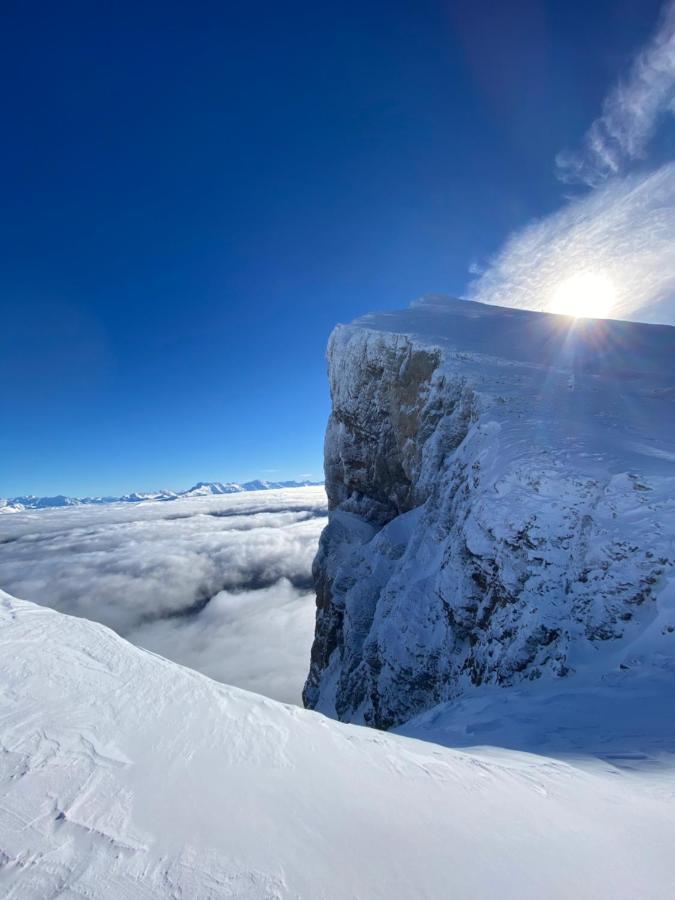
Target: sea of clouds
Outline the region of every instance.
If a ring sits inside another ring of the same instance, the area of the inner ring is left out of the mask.
[[[324,487],[309,487],[173,501],[32,511],[0,515],[0,587],[12,595],[105,624],[134,643],[215,678],[287,702],[298,703],[308,668],[315,613],[310,567],[327,514]]]

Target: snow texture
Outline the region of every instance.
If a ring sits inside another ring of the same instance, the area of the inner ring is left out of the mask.
[[[625,694],[634,680],[652,677],[662,698],[675,691],[675,328],[605,320],[583,320],[431,297],[404,312],[374,315],[335,329],[327,349],[333,408],[326,436],[325,467],[330,514],[315,564],[318,611],[311,669],[304,692],[306,705],[343,720],[390,729],[438,705],[482,695],[491,686],[514,689],[542,680],[545,697],[565,680],[576,693],[610,687]]]
[[[8,900],[172,898],[305,898],[311,900],[426,898],[598,898],[666,900],[672,896],[675,817],[673,769],[663,760],[644,771],[639,766],[553,758],[488,748],[460,751],[338,722],[223,685],[130,645],[103,626],[0,594],[0,895]]]

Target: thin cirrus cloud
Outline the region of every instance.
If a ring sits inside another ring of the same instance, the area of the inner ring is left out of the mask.
[[[642,158],[662,116],[675,114],[675,2],[664,6],[661,23],[649,45],[637,55],[627,78],[619,83],[605,99],[601,115],[590,126],[580,151],[574,152],[562,151],[556,159],[559,177],[565,181],[580,181],[594,187],[607,178],[621,173],[630,162]]]
[[[321,486],[250,494],[178,500],[170,504],[156,502],[7,514],[0,517],[0,587],[13,595],[103,623],[135,643],[220,680],[288,702],[298,703],[308,667],[314,620],[311,564],[326,514],[326,498]]]
[[[560,210],[515,232],[482,272],[473,267],[467,293],[469,299],[500,305],[549,311],[557,288],[578,274],[593,273],[611,281],[616,298],[610,316],[675,325],[675,164],[669,163],[649,172],[629,173],[631,164],[644,159],[650,141],[664,117],[675,112],[675,2],[664,7],[660,26],[651,42],[636,57],[628,75],[607,97],[600,116],[592,123],[578,151],[560,153],[556,160],[558,178],[566,182],[579,182],[591,188],[586,194],[568,201]]]
[[[469,284],[469,299],[500,305],[546,311],[550,308],[558,286],[579,273],[590,272],[602,274],[611,279],[616,298],[611,317],[675,324],[675,163],[670,163],[647,175],[635,175],[612,180],[583,197],[574,200],[552,215],[529,225],[511,237],[483,274]]]

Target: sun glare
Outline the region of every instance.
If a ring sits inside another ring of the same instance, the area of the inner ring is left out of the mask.
[[[555,291],[549,309],[553,313],[579,318],[604,318],[608,317],[616,301],[616,293],[611,281],[606,275],[587,272],[571,276],[560,284]]]

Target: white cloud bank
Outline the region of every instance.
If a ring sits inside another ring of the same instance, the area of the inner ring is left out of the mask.
[[[660,25],[652,42],[638,54],[627,78],[608,95],[600,117],[590,127],[579,152],[558,154],[558,175],[565,181],[579,181],[594,188],[587,195],[574,199],[553,215],[535,222],[513,235],[481,274],[469,283],[467,298],[493,304],[551,311],[556,291],[570,279],[588,275],[612,285],[615,299],[609,316],[675,325],[675,164],[669,163],[649,173],[624,175],[629,164],[645,156],[646,149],[664,114],[675,113],[675,2],[665,6]]]
[[[239,686],[283,701],[301,704],[300,693],[309,668],[309,656],[314,629],[314,593],[296,588],[286,579],[282,578],[270,587],[238,593],[223,591],[217,594],[199,614],[185,618],[162,619],[133,629],[127,636],[130,641],[227,684]]]
[[[109,625],[132,642],[221,680],[288,702],[298,702],[308,668],[314,621],[314,596],[309,572],[327,510],[324,488],[316,487],[251,494],[179,500],[169,504],[153,502],[133,506],[85,507],[12,514],[0,519],[0,586],[11,594]]]

